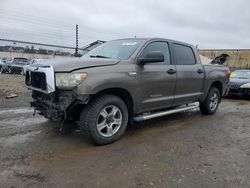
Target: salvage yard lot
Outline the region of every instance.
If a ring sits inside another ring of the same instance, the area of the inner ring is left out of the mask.
[[[28,103],[31,99],[30,94],[24,86],[24,77],[16,75],[0,75],[0,187],[112,187],[242,187],[250,187],[250,115],[250,100],[224,99],[217,113],[212,116],[202,116],[198,110],[168,116],[129,126],[123,138],[114,144],[99,147],[89,144],[79,131],[72,131],[66,130],[59,132],[59,125],[49,121],[40,116],[33,116]],[[18,94],[17,98],[5,99],[6,94],[13,92]]]

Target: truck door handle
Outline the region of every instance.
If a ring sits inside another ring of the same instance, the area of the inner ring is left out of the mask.
[[[176,73],[176,70],[172,69],[170,69],[166,72],[169,74],[171,74],[171,75]]]
[[[203,70],[202,69],[198,69],[197,72],[198,74],[202,74],[203,72]]]

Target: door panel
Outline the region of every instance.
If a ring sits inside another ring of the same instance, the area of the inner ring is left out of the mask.
[[[196,58],[193,47],[181,44],[175,43],[173,44],[175,57],[175,62],[177,74],[176,88],[175,93],[175,99],[174,104],[176,105],[190,102],[197,101],[200,97],[202,94],[204,82],[204,70],[203,65],[202,65],[196,62],[198,61]]]
[[[168,42],[162,41],[152,41],[144,48],[139,56],[141,58],[146,57],[146,55],[152,52],[158,52],[162,53],[164,57],[164,61],[159,63],[153,62],[155,63],[147,63],[143,65],[137,65],[137,77],[140,88],[139,99],[140,99],[139,103],[141,111],[147,111],[154,110],[162,108],[170,107],[173,103],[174,99],[174,94],[176,78],[176,72],[175,65],[172,65],[172,61]]]
[[[175,66],[173,65],[165,65],[147,64],[142,67],[139,68],[137,77],[140,84],[140,97],[141,101],[140,102],[141,106],[140,107],[142,111],[148,111],[161,108],[165,108],[169,107],[173,104],[174,98],[174,94],[176,78],[176,74],[170,74],[166,72],[171,69],[175,70]]]
[[[202,94],[203,89],[204,77],[204,73],[198,73],[197,71],[201,69],[202,71],[203,69],[202,65],[198,64],[194,64],[196,65],[178,65],[176,66],[177,74],[176,88],[175,95],[175,104],[181,104],[186,102],[190,102],[198,100]]]

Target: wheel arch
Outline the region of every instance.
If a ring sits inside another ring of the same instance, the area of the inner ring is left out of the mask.
[[[218,89],[220,93],[220,98],[222,98],[223,94],[223,84],[219,81],[214,81],[211,85],[209,89],[212,87],[214,87]]]
[[[73,120],[78,120],[80,116],[80,114],[83,108],[88,107],[85,105],[89,105],[90,101],[100,96],[105,95],[113,95],[119,97],[126,105],[128,109],[129,119],[130,120],[132,120],[134,115],[134,101],[130,92],[125,89],[117,87],[111,87],[113,88],[109,88],[103,89],[94,94],[89,95],[88,99],[84,102],[83,102],[80,100],[75,101],[75,103],[67,109],[68,117]]]
[[[103,95],[113,95],[118,97],[122,99],[125,103],[128,109],[129,117],[129,119],[132,119],[134,112],[134,102],[132,96],[129,91],[123,88],[115,87],[114,88],[110,88],[104,89],[100,91],[91,97],[91,98],[96,97]]]

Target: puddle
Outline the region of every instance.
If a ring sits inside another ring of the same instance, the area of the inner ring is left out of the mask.
[[[14,128],[18,128],[22,127],[35,125],[44,123],[48,120],[46,118],[37,115],[37,116],[26,117],[12,118],[7,118],[0,121],[1,127],[0,125],[0,130],[2,129],[6,129],[6,128],[10,129]]]
[[[23,134],[17,134],[12,136],[6,137],[4,137],[0,138],[0,144],[4,147],[10,147],[18,145],[16,144],[21,144],[26,142],[26,141],[31,139],[34,136],[41,133],[41,131],[35,131],[31,132]]]
[[[6,109],[0,110],[0,115],[11,114],[17,114],[32,113],[34,110],[31,108],[19,108],[17,109]]]

